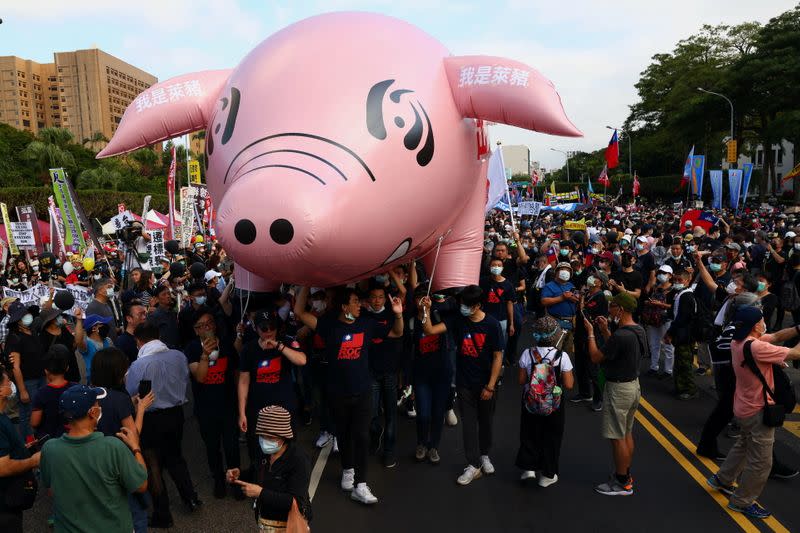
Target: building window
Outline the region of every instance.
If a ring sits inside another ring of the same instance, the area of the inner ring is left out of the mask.
[[[40,130],[41,129],[45,127],[45,123],[40,121],[38,123],[37,121],[37,126]]]
[[[780,147],[776,150],[777,154],[776,156],[777,162],[777,166],[782,166],[783,164],[783,151]]]
[[[30,127],[30,120],[23,120],[23,126],[26,127]]]

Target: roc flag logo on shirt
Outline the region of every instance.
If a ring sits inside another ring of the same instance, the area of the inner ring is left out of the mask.
[[[485,343],[486,333],[478,333],[474,334],[466,333],[461,344],[461,354],[464,356],[477,358],[482,350]]]
[[[419,352],[423,355],[437,352],[440,348],[440,335],[423,335],[419,341]]]
[[[226,356],[213,361],[209,361],[208,370],[206,377],[203,383],[206,385],[217,385],[224,384],[228,360]]]
[[[487,303],[497,304],[501,303],[500,298],[504,292],[504,289],[500,288],[494,288],[490,289],[487,295]]]
[[[347,334],[343,336],[339,352],[337,358],[339,359],[354,360],[360,358],[364,340],[364,333],[357,333],[353,334]]]
[[[256,377],[256,382],[264,384],[274,384],[279,382],[282,363],[281,362],[282,357],[274,357],[276,358],[267,359],[260,361],[257,368]]]

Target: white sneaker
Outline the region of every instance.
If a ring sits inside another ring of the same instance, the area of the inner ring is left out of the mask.
[[[352,491],[351,495],[351,499],[369,505],[377,503],[378,501],[377,497],[374,496],[368,486],[364,483],[359,483],[357,487]]]
[[[333,446],[332,453],[339,453],[338,441],[336,437],[334,437],[333,440]]]
[[[542,474],[541,474],[538,482],[539,486],[543,487],[547,487],[551,485],[556,483],[558,480],[558,476],[557,474],[550,478]]]
[[[447,411],[446,418],[446,424],[449,426],[456,426],[458,422],[458,418],[453,409],[451,409]]]
[[[354,469],[345,469],[342,473],[341,486],[342,490],[347,491],[352,491],[354,487]]]
[[[333,438],[331,434],[326,431],[322,431],[319,436],[315,443],[316,448],[322,448],[326,446],[330,441]]]
[[[535,471],[523,471],[520,477],[520,481],[525,481],[531,479],[536,479],[536,475]]]
[[[464,470],[463,474],[457,478],[457,482],[461,485],[468,485],[472,481],[481,477],[482,476],[482,472],[480,468],[476,468],[469,464]]]
[[[481,466],[482,471],[486,474],[490,475],[494,473],[495,469],[490,459],[487,455],[480,456]]]

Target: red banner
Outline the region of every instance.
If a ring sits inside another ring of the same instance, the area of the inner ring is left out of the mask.
[[[168,206],[168,215],[169,223],[167,229],[167,240],[174,240],[175,216],[174,218],[175,208],[175,188],[176,166],[176,152],[174,144],[171,149],[171,156],[172,158],[169,169],[167,182]]]

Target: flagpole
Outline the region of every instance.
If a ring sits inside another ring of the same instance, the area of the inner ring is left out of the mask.
[[[509,208],[509,215],[513,232],[516,232],[516,228],[513,213],[513,207],[511,202],[508,183],[505,177],[505,168],[503,168],[503,178],[505,181],[505,189],[507,201]],[[502,151],[501,141],[497,141],[496,144],[498,150]],[[500,154],[502,157],[502,152]]]

